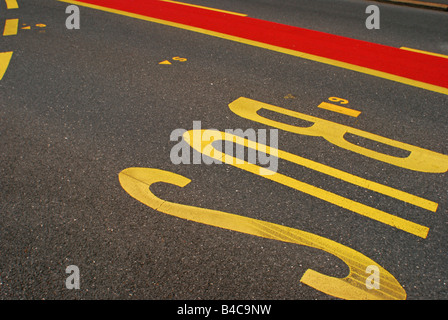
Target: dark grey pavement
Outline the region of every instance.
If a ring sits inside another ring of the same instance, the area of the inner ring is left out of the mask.
[[[242,96],[326,119],[448,155],[448,96],[351,71],[197,33],[81,7],[81,30],[66,30],[65,24],[67,4],[53,0],[23,1],[15,12],[0,10],[0,20],[19,18],[19,22],[33,27],[10,37],[0,37],[0,52],[12,50],[14,54],[0,86],[0,299],[260,299],[305,300],[334,298],[300,283],[300,278],[308,268],[333,276],[345,277],[348,267],[334,256],[316,249],[259,238],[171,217],[153,210],[129,196],[118,183],[118,172],[130,167],[149,167],[175,172],[191,179],[192,183],[184,188],[161,185],[154,190],[162,198],[179,203],[229,212],[300,229],[326,237],[363,253],[384,267],[403,285],[409,299],[448,299],[448,199],[446,174],[427,174],[391,166],[334,146],[320,138],[279,132],[279,148],[342,170],[437,202],[440,208],[433,213],[281,160],[278,168],[283,174],[392,213],[430,228],[428,237],[423,239],[263,178],[227,165],[173,165],[170,159],[170,133],[177,128],[192,129],[193,121],[201,121],[203,129],[269,128],[238,116],[229,110],[228,104]],[[215,6],[259,18],[398,47],[402,46],[448,54],[448,19],[445,13],[379,4],[382,11],[381,30],[365,29],[365,3],[358,1],[226,0]],[[356,119],[318,108],[319,104],[333,96],[345,98],[351,107],[363,113]],[[69,291],[65,286],[67,265],[78,265],[81,275],[81,289]],[[170,60],[172,65],[159,65],[162,60]],[[194,1],[198,4],[212,6],[208,1]],[[188,61],[174,61],[172,57],[183,57]],[[34,27],[38,23],[46,24],[45,28]]]

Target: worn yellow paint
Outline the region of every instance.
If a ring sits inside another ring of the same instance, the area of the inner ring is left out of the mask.
[[[288,95],[284,96],[284,99],[296,99],[296,97],[295,96],[291,94],[286,94]]]
[[[212,142],[221,141],[228,141],[245,146],[252,149],[259,150],[263,152],[291,162],[323,173],[367,189],[429,209],[433,209],[438,205],[430,201],[387,186],[376,183],[333,168],[308,159],[243,138],[229,133],[212,130],[189,130],[183,135],[183,139],[195,150],[220,161],[246,171],[310,195],[343,208],[388,225],[412,234],[422,238],[426,238],[429,231],[429,228],[404,219],[375,208],[371,207],[320,188],[259,166],[246,161],[221,152],[213,147]],[[202,135],[205,131],[209,131],[207,135],[209,139],[201,139]]]
[[[3,36],[7,36],[16,35],[18,30],[18,27],[19,19],[7,19],[5,22],[4,33],[3,31]]]
[[[374,134],[334,122],[294,111],[250,99],[242,97],[229,104],[230,110],[242,117],[248,119],[286,131],[302,135],[321,137],[335,145],[376,160],[411,170],[432,173],[443,173],[448,171],[448,156],[443,154],[418,147]],[[409,156],[405,158],[388,155],[353,144],[344,139],[346,133],[355,135],[387,145],[410,152]],[[309,127],[302,127],[291,125],[268,119],[258,114],[261,109],[269,110],[284,115],[304,120],[314,124]]]
[[[161,1],[178,4],[181,5],[194,7],[208,10],[225,13],[240,16],[247,16],[247,14],[238,13],[230,11],[212,8],[193,4],[180,2],[176,1],[168,0],[159,0]]]
[[[8,9],[15,9],[19,8],[18,4],[16,0],[5,0],[7,8]]]
[[[349,274],[344,278],[338,278],[326,275],[311,269],[305,272],[300,281],[305,284],[329,295],[343,299],[362,300],[368,300],[393,299],[402,300],[406,299],[406,292],[393,275],[374,261],[357,251],[334,241],[318,235],[293,228],[225,212],[174,203],[159,198],[151,192],[151,186],[156,183],[166,183],[180,187],[184,187],[192,181],[184,176],[163,170],[147,168],[127,168],[119,173],[119,181],[124,190],[137,200],[157,211],[180,218],[212,226],[268,239],[276,240],[310,247],[327,252],[341,259],[349,268]],[[372,290],[366,289],[366,267],[374,265],[379,268],[381,279],[380,289]]]
[[[278,52],[334,66],[358,72],[393,81],[435,92],[448,95],[448,88],[438,86],[383,72],[339,61],[297,51],[246,39],[221,33],[177,23],[122,11],[72,0],[57,0],[59,1],[87,7],[138,19],[165,25],[191,31],[225,39]]]
[[[176,56],[176,57],[171,58],[176,61],[183,62],[187,61],[187,58],[184,58]]]
[[[401,47],[400,49],[416,52],[429,55],[440,57],[448,59],[448,55],[445,55],[431,52],[415,49],[405,47]]]
[[[8,66],[13,54],[12,50],[11,52],[0,52],[0,79],[1,81],[3,77],[8,67]]]
[[[358,117],[361,113],[361,111],[356,110],[348,108],[333,104],[325,102],[323,102],[317,107],[324,109],[335,112],[339,113],[353,117]]]

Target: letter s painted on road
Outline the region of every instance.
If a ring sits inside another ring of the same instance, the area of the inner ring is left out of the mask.
[[[159,198],[150,191],[150,187],[155,183],[166,183],[182,187],[187,185],[192,181],[183,176],[167,171],[149,168],[128,168],[119,173],[119,181],[124,190],[137,200],[157,211],[188,220],[208,225],[252,235],[264,238],[302,245],[322,250],[338,257],[348,265],[350,271],[347,277],[343,278],[331,277],[310,269],[305,272],[300,281],[305,284],[329,295],[344,299],[354,299],[358,300],[365,299],[406,299],[406,292],[392,275],[368,257],[350,248],[328,239],[311,233],[268,222],[215,210],[207,209],[170,202]],[[382,282],[389,284],[373,291],[367,289],[364,282],[358,279],[365,279],[365,269],[371,265],[377,265],[381,274]]]

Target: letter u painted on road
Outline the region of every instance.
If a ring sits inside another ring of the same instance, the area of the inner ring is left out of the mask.
[[[183,138],[192,148],[201,153],[208,149],[208,155],[225,163],[246,171],[305,193],[338,206],[383,223],[423,238],[427,237],[429,228],[347,198],[312,185],[246,161],[240,161],[234,157],[220,151],[214,148],[212,143],[226,141],[233,141],[237,144],[242,145],[251,149],[260,150],[269,154],[291,162],[317,171],[345,181],[412,204],[433,211],[437,210],[437,203],[416,196],[345,172],[293,154],[237,136],[215,130],[214,139],[211,141],[200,139],[202,130],[191,130],[184,133]]]
[[[192,181],[183,176],[167,171],[149,168],[128,168],[119,173],[119,181],[124,190],[137,200],[157,211],[180,218],[208,225],[259,237],[307,246],[327,252],[341,259],[349,268],[349,274],[344,278],[337,278],[309,269],[305,272],[300,281],[305,284],[329,295],[344,299],[354,299],[358,300],[398,299],[402,300],[406,299],[406,292],[395,278],[390,273],[366,256],[348,247],[323,237],[304,231],[272,223],[225,212],[174,203],[159,198],[151,192],[151,186],[156,183],[166,183],[180,187],[184,187]],[[372,265],[377,265],[381,274],[381,288],[377,290],[368,290],[365,284],[366,278],[365,269]]]

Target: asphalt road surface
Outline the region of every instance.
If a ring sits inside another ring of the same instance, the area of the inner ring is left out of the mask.
[[[79,3],[80,29],[66,29],[68,3],[54,0],[17,0],[18,8],[9,8],[4,0],[0,1],[0,31],[12,20],[18,19],[11,35],[0,35],[0,50],[4,74],[0,81],[0,299],[108,299],[189,300],[254,299],[305,300],[389,298],[416,300],[448,299],[448,183],[446,173],[448,169],[448,86],[442,84],[416,85],[328,63],[178,27]],[[448,38],[448,12],[356,0],[226,0],[222,1],[192,0],[183,2],[223,10],[225,19],[254,19],[322,32],[367,45],[392,47],[399,53],[407,48],[427,51],[411,57],[437,73],[420,73],[429,80],[447,76]],[[199,156],[185,141],[170,138],[176,129],[195,130],[200,120],[201,129],[253,129],[259,139],[264,128],[273,147],[289,154],[270,159],[277,169],[268,176],[250,170],[261,163],[241,168],[233,164],[173,163],[173,148]],[[367,29],[365,8],[372,3],[380,8],[380,29]],[[154,6],[175,5],[181,10],[198,10],[200,17],[219,12],[159,0]],[[186,186],[176,186],[171,172],[192,180]],[[68,266],[78,266],[79,277],[65,271]],[[380,56],[374,63],[380,65],[389,58]],[[79,279],[79,289],[67,289]],[[250,113],[250,105],[264,109]],[[328,37],[328,47],[339,38]],[[347,46],[346,55],[357,48]],[[151,199],[152,194],[167,202]],[[127,168],[151,168],[131,171]]]

